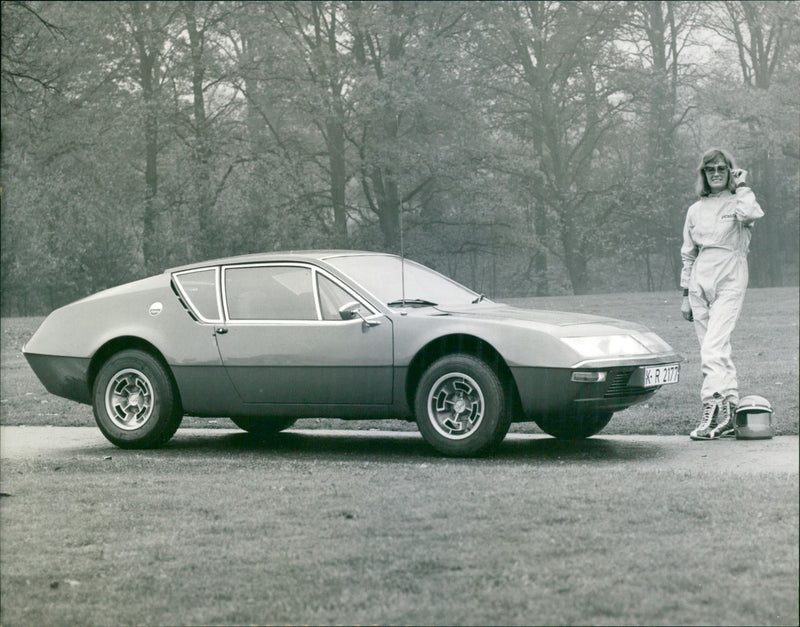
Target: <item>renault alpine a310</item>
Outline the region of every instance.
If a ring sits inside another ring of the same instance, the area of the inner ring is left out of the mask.
[[[347,251],[312,251],[241,256],[188,265],[95,294],[52,312],[22,350],[34,371],[50,393],[91,405],[100,431],[115,445],[127,448],[160,446],[174,435],[184,415],[207,417],[228,416],[242,429],[263,437],[290,427],[300,417],[415,420],[425,441],[442,454],[464,456],[486,453],[502,441],[514,421],[535,421],[546,433],[559,438],[586,438],[603,430],[615,412],[650,398],[661,386],[678,381],[680,356],[662,339],[642,325],[593,315],[518,308],[494,302],[419,263],[388,254]]]

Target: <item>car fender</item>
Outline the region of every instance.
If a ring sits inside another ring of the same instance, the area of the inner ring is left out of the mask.
[[[163,277],[155,277],[123,286],[128,289],[112,289],[55,310],[47,317],[24,347],[23,353],[91,359],[102,347],[119,338],[127,337],[141,339],[157,348],[169,365],[220,365],[220,359],[215,340],[213,325],[200,323],[192,319],[170,288]]]
[[[417,354],[428,345],[444,336],[465,335],[473,337],[491,346],[503,359],[509,367],[534,367],[567,368],[576,361],[577,355],[557,338],[522,322],[463,318],[453,315],[405,315],[395,316],[395,365],[401,367],[408,366]]]

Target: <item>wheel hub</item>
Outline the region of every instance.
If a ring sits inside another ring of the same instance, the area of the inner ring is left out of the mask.
[[[154,396],[152,384],[146,375],[138,370],[130,368],[117,372],[111,379],[106,387],[105,400],[107,414],[115,426],[123,430],[130,431],[138,429],[145,425],[152,415],[154,404]]]
[[[442,435],[450,439],[463,439],[469,437],[479,426],[483,418],[485,410],[485,404],[482,392],[475,380],[463,373],[450,373],[441,377],[431,388],[428,398],[428,413],[432,426]]]

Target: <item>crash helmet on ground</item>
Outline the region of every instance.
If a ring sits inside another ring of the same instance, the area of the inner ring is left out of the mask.
[[[734,426],[737,439],[756,439],[771,438],[773,434],[772,421],[773,410],[769,401],[760,395],[749,395],[741,398],[737,407]]]

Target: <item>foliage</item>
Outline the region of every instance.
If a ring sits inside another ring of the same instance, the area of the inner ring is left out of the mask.
[[[92,291],[188,261],[260,250],[336,247],[403,251],[490,295],[537,295],[615,290],[662,290],[677,287],[681,222],[692,195],[696,156],[709,145],[728,145],[747,170],[767,214],[753,239],[752,285],[790,285],[798,279],[798,213],[800,5],[790,2],[362,2],[38,2],[19,0],[2,2],[2,313],[41,313]]]

